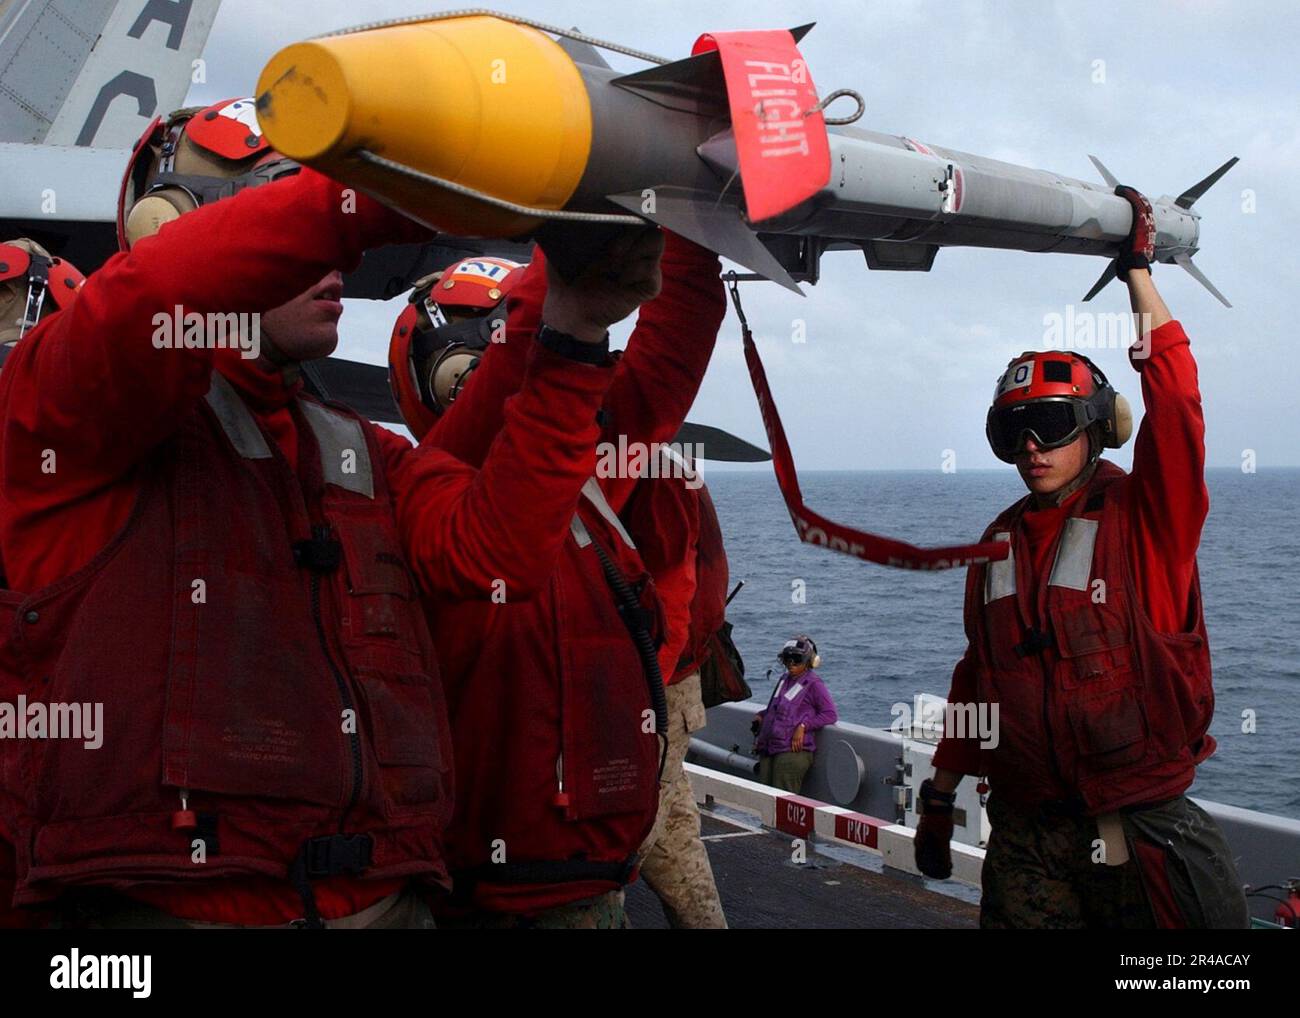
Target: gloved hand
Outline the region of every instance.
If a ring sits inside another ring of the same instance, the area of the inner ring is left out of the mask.
[[[1116,265],[1118,278],[1127,281],[1129,269],[1145,269],[1150,273],[1150,265],[1153,258],[1156,229],[1152,206],[1148,199],[1134,188],[1124,185],[1116,186],[1115,194],[1126,199],[1133,208],[1133,222],[1128,238],[1121,246]]]
[[[934,879],[948,879],[952,872],[950,844],[953,832],[953,805],[955,795],[938,791],[928,778],[922,784],[918,797],[922,813],[914,838],[914,850],[916,867],[925,875]]]
[[[656,227],[623,232],[611,242],[600,260],[591,265],[572,281],[566,281],[553,261],[548,261],[548,286],[542,313],[542,323],[583,342],[598,343],[604,339],[609,326],[627,317],[642,304],[655,298],[663,287],[660,260],[664,247],[664,233]]]

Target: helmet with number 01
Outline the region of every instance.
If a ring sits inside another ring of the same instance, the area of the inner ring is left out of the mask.
[[[504,335],[506,298],[520,280],[526,266],[506,259],[480,257],[464,259],[418,281],[396,323],[390,341],[388,366],[391,390],[404,420],[417,439],[422,438],[463,389],[486,347],[495,337]]]
[[[1039,449],[1050,450],[1069,445],[1085,432],[1092,433],[1091,459],[1098,457],[1103,448],[1119,448],[1129,439],[1133,425],[1128,401],[1112,387],[1101,370],[1086,356],[1062,351],[1026,352],[1013,359],[998,381],[993,401],[986,418],[986,434],[993,453],[1010,464],[1031,438]]]
[[[210,106],[180,109],[165,118],[156,117],[134,146],[118,195],[118,247],[125,251],[141,239],[158,232],[163,225],[203,205],[300,171],[300,164],[277,153],[261,134],[253,98],[234,98]]]

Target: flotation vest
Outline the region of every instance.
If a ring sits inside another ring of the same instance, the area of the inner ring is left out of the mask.
[[[48,704],[103,704],[102,748],[67,739],[2,739],[4,829],[15,832],[19,905],[47,900],[78,884],[125,888],[142,881],[182,881],[258,875],[286,879],[297,859],[307,879],[347,872],[368,880],[408,876],[446,885],[440,837],[451,805],[449,742],[443,699],[423,612],[401,551],[381,454],[370,425],[351,412],[300,398],[291,404],[301,450],[298,477],[227,380],[214,373],[210,391],[139,472],[139,494],[127,524],[93,560],[71,575],[34,593],[0,592],[0,700]]]
[[[657,805],[659,749],[645,670],[624,619],[630,609],[655,640],[663,627],[652,582],[628,534],[593,479],[587,483],[554,572],[539,592],[524,600],[509,596],[496,604],[438,599],[431,607],[435,638],[445,669],[456,759],[457,807],[447,835],[448,859],[457,886],[451,906],[530,914],[617,889],[636,877],[635,856],[653,823]],[[621,608],[603,570],[597,545],[637,594],[637,604]]]
[[[1159,634],[1140,606],[1129,559],[1130,521],[1124,503],[1127,474],[1103,460],[1056,538],[1050,575],[1037,586],[1037,604],[1028,604],[1030,552],[1019,522],[1028,498],[1005,510],[986,532],[984,540],[1010,541],[1013,552],[1004,560],[971,567],[966,588],[965,622],[975,659],[979,703],[998,705],[998,745],[981,749],[983,768],[997,794],[1027,804],[1065,798],[1092,815],[1179,795],[1192,783],[1195,765],[1212,753],[1216,743],[1208,731],[1214,707],[1210,660],[1197,575],[1194,570],[1186,632]]]

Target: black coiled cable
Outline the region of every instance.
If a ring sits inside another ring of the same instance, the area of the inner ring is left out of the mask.
[[[666,762],[668,743],[668,713],[666,695],[654,641],[645,620],[645,612],[627,580],[598,542],[592,537],[592,544],[600,560],[607,582],[614,593],[619,612],[636,646],[646,680],[655,717],[656,733],[662,742],[657,776],[661,779]]]

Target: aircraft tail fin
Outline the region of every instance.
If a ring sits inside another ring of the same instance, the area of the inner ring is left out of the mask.
[[[203,79],[200,55],[222,1],[116,0],[89,4],[75,0],[0,0],[0,142],[130,148],[153,116],[180,107],[192,81]]]

